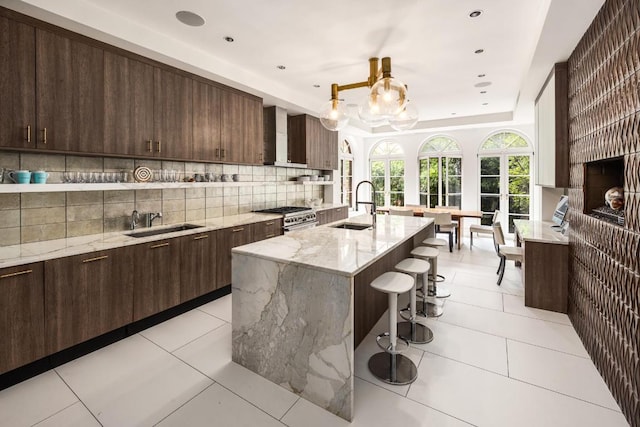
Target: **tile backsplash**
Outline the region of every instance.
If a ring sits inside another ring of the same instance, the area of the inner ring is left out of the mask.
[[[134,209],[141,213],[162,212],[162,218],[155,221],[154,225],[186,222],[231,215],[284,205],[303,205],[308,198],[323,198],[324,186],[291,185],[286,183],[301,175],[322,174],[319,170],[307,169],[184,162],[23,153],[0,151],[0,167],[9,170],[46,170],[50,175],[47,183],[61,183],[64,171],[87,171],[98,172],[127,171],[131,182],[131,171],[138,166],[146,166],[153,170],[164,169],[176,170],[189,177],[196,173],[238,174],[241,182],[263,182],[260,186],[250,185],[177,189],[159,189],[100,191],[90,191],[91,184],[85,184],[89,190],[78,192],[12,193],[0,193],[0,246],[49,240],[130,229],[131,214]]]

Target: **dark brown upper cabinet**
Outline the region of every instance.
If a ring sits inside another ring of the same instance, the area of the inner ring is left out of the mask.
[[[34,27],[0,16],[0,32],[2,36],[0,43],[0,146],[16,148],[36,148],[35,134],[36,130],[35,109],[35,31]]]
[[[105,115],[104,138],[104,153],[137,156],[149,156],[153,155],[154,115],[154,68],[150,65],[105,50],[104,57],[104,109]]]
[[[165,70],[156,68],[154,72],[154,140],[152,146],[153,153],[157,157],[188,160],[193,158],[192,142],[193,136],[192,107],[192,79],[182,75]]]
[[[38,148],[57,151],[72,152],[103,153],[104,118],[104,75],[103,50],[61,35],[36,28],[36,98],[37,124],[36,139]]]
[[[231,90],[223,90],[221,98],[221,140],[219,161],[226,163],[241,163],[261,165],[263,148],[262,100],[249,95]]]
[[[221,89],[210,84],[196,80],[193,80],[193,157],[201,160],[220,161],[221,157],[221,124],[220,120],[221,108]]]
[[[306,163],[309,168],[326,170],[338,168],[338,139],[337,132],[333,132],[328,130],[323,127],[319,119],[308,115],[299,115],[288,117],[288,146],[289,160],[293,163]]]

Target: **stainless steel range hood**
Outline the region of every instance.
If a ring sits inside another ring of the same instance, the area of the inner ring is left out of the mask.
[[[287,114],[287,112],[284,108],[273,106],[264,108],[263,113],[264,135],[264,165],[273,165],[281,167],[302,168],[307,168],[307,164],[295,163],[291,163],[288,158]]]

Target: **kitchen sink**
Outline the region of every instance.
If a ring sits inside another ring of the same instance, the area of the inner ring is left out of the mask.
[[[200,228],[203,226],[191,224],[183,224],[165,228],[159,228],[148,230],[136,232],[127,233],[127,235],[133,237],[137,238],[146,237],[176,232],[188,230],[193,229]]]
[[[366,224],[346,223],[343,223],[336,225],[330,227],[335,228],[354,230],[363,230],[371,228],[371,224]]]

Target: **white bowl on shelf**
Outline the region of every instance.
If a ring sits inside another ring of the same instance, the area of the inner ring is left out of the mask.
[[[300,176],[296,179],[300,182],[310,181],[310,176]]]

